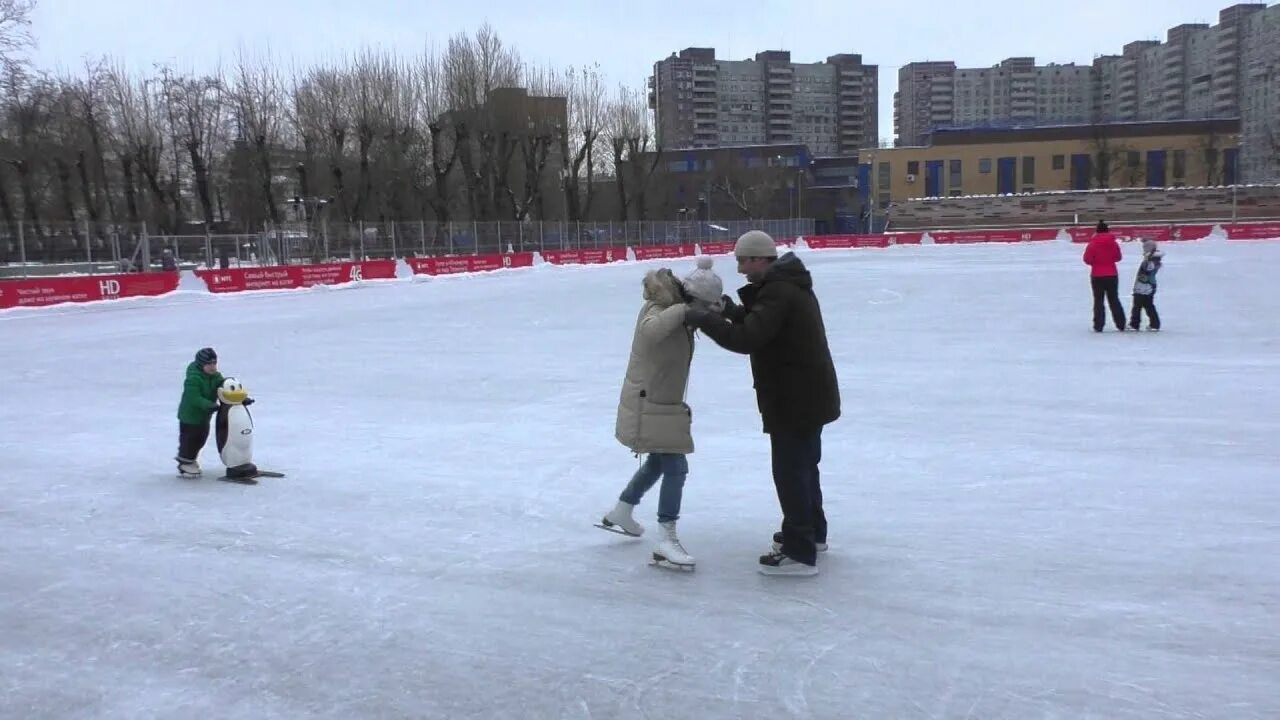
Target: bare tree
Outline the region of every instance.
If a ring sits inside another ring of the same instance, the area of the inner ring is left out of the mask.
[[[30,16],[36,5],[35,0],[0,0],[0,64],[5,72],[12,72],[23,64],[21,53],[35,44],[30,31],[31,23]]]
[[[727,167],[717,167],[715,174],[710,177],[710,190],[720,192],[748,221],[768,217],[777,198],[788,191],[788,181],[792,179],[791,168],[783,167],[765,171],[736,165]]]
[[[408,217],[414,173],[412,163],[419,158],[416,154],[421,145],[422,128],[419,107],[422,103],[423,91],[417,77],[415,68],[397,59],[390,59],[383,77],[382,115],[383,119],[383,180],[381,192],[383,199],[383,216],[398,219]]]
[[[77,199],[83,200],[86,207],[91,207],[92,197],[77,180],[77,173],[72,173],[82,155],[87,139],[83,120],[77,112],[76,99],[68,81],[60,80],[51,84],[49,112],[45,131],[50,141],[45,152],[46,159],[52,166],[56,201],[55,206],[61,210],[59,219],[67,224],[73,237],[78,244],[86,239],[81,226]],[[80,193],[75,190],[76,184],[80,186]]]
[[[20,66],[10,65],[4,70],[3,83],[5,118],[5,144],[9,149],[5,154],[6,164],[14,168],[23,209],[22,220],[31,227],[37,237],[44,236],[42,216],[41,166],[45,141],[44,137],[50,112],[51,88],[43,78],[31,79]],[[6,190],[4,204],[11,205]]]
[[[352,220],[374,219],[377,200],[374,196],[374,162],[375,146],[387,131],[389,108],[394,104],[395,80],[392,60],[387,56],[366,51],[356,56],[348,76],[348,98],[350,102],[350,116],[357,146],[358,180]]]
[[[1089,176],[1094,188],[1110,188],[1117,177],[1132,169],[1127,167],[1130,147],[1113,139],[1107,125],[1103,124],[1093,124],[1090,141],[1091,159]]]
[[[472,219],[486,219],[494,216],[498,191],[506,180],[499,178],[509,167],[508,159],[513,149],[510,130],[504,139],[492,113],[484,112],[494,89],[516,87],[519,83],[522,65],[519,55],[514,49],[507,48],[489,25],[485,23],[472,38],[461,32],[450,39],[443,61],[445,96],[464,183],[468,210]]]
[[[286,110],[289,127],[292,133],[291,141],[301,146],[303,158],[296,166],[299,188],[299,198],[304,218],[309,224],[312,220],[313,206],[310,200],[314,191],[311,178],[317,167],[317,158],[324,140],[323,124],[319,90],[309,73],[295,69],[292,79],[291,101]]]
[[[127,204],[131,221],[138,222],[142,216],[141,197],[136,193],[139,186],[146,187],[151,198],[150,217],[163,232],[171,233],[174,228],[166,210],[168,198],[161,176],[166,138],[162,116],[164,101],[153,79],[135,79],[118,64],[108,72],[115,133],[119,140],[117,152],[123,172]]]
[[[1195,149],[1200,156],[1204,169],[1204,185],[1209,186],[1218,186],[1224,184],[1225,165],[1223,156],[1227,139],[1211,125],[1198,140]]]
[[[649,113],[642,93],[621,85],[607,112],[607,124],[619,199],[619,219],[625,222],[631,214],[639,221],[645,220],[647,214],[646,193],[649,182],[662,157],[662,148],[656,145],[650,150],[652,140],[649,123]]]
[[[565,165],[563,176],[566,218],[570,221],[580,221],[589,214],[594,197],[596,160],[596,145],[606,120],[607,96],[599,69],[597,65],[589,68],[569,69],[563,74],[563,81],[550,88],[550,94],[560,94],[566,98],[567,124],[557,128],[556,139],[559,144],[561,160]]]
[[[253,63],[241,53],[236,72],[235,108],[241,137],[251,145],[258,169],[258,180],[267,217],[273,225],[279,225],[280,217],[274,186],[274,154],[279,148],[284,116],[284,106],[281,83],[277,69],[268,57]]]
[[[79,152],[76,163],[87,213],[92,223],[97,227],[100,235],[104,232],[100,226],[105,208],[106,218],[113,223],[120,222],[116,212],[118,206],[112,193],[111,175],[108,171],[106,152],[107,146],[112,142],[107,92],[109,77],[104,62],[86,63],[84,77],[67,80],[66,89],[74,100],[74,112],[83,122],[89,144]]]
[[[210,227],[214,221],[214,206],[210,178],[210,165],[222,150],[224,101],[225,85],[219,70],[209,76],[169,76],[165,85],[167,102],[175,118],[175,133],[172,141],[175,149],[181,147],[185,149],[205,225]]]
[[[348,103],[349,85],[346,79],[346,70],[341,68],[329,68],[313,71],[311,81],[314,92],[317,136],[322,139],[322,145],[328,158],[329,175],[332,185],[331,194],[337,205],[341,217],[349,221],[353,216],[344,170],[344,161],[351,132],[351,113]]]
[[[421,90],[420,120],[428,132],[423,140],[428,160],[425,165],[430,174],[422,178],[422,185],[430,189],[424,194],[437,222],[448,223],[452,218],[451,206],[453,194],[450,189],[449,179],[458,158],[457,144],[446,131],[446,121],[444,117],[448,107],[448,89],[443,57],[433,51],[426,51],[418,63],[417,77]]]

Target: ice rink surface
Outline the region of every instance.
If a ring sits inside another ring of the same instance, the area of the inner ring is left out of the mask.
[[[1094,335],[1082,248],[1065,243],[799,252],[813,271],[838,369],[845,415],[824,433],[823,481],[832,542],[815,578],[764,578],[755,567],[780,519],[746,359],[699,338],[689,391],[696,434],[679,533],[699,568],[684,575],[646,565],[656,534],[656,487],[637,512],[649,532],[638,541],[594,529],[638,463],[613,437],[614,416],[645,270],[663,263],[557,268],[274,294],[199,295],[0,313],[0,363],[7,381],[0,410],[0,717],[56,719],[495,718],[1274,719],[1280,708],[1280,243],[1208,242],[1168,245],[1157,297],[1165,331]],[[201,458],[205,480],[175,479],[176,411],[185,365],[202,345],[217,347],[223,373],[241,378],[255,398],[255,461],[289,476],[248,487],[211,480],[221,469],[212,439]],[[1138,248],[1126,244],[1120,284],[1127,308]],[[741,284],[728,257],[716,261],[728,289]],[[665,262],[682,276],[693,258]]]

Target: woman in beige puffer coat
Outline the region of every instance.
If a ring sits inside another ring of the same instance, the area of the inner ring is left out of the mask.
[[[644,302],[638,317],[616,417],[615,438],[637,455],[648,455],[620,495],[615,508],[604,516],[601,527],[637,537],[644,531],[631,514],[644,495],[661,477],[658,518],[664,537],[654,552],[654,560],[691,568],[694,561],[682,548],[676,533],[684,482],[688,472],[686,455],[694,451],[691,429],[691,410],[685,399],[694,345],[694,331],[684,325],[687,302],[718,306],[724,286],[711,270],[711,258],[699,258],[698,268],[681,283],[667,267],[648,272],[642,282]]]

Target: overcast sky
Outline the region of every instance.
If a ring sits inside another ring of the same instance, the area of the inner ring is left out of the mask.
[[[880,136],[892,137],[892,101],[899,66],[911,61],[952,60],[965,67],[988,67],[1009,56],[1034,56],[1038,62],[1089,63],[1095,55],[1117,53],[1125,43],[1140,39],[1164,39],[1167,29],[1186,22],[1216,23],[1218,11],[1232,3],[1226,0],[744,0],[740,2],[671,0],[615,2],[611,0],[471,0],[40,0],[32,31],[39,45],[33,56],[38,66],[51,70],[79,68],[84,57],[113,56],[141,69],[158,62],[196,71],[232,61],[240,47],[259,52],[267,50],[289,63],[305,64],[368,47],[391,48],[411,55],[434,43],[441,46],[457,31],[472,32],[487,20],[529,63],[567,65],[598,63],[611,82],[641,87],[656,61],[688,46],[714,46],[718,58],[744,59],[763,49],[789,49],[795,62],[813,62],[841,52],[862,53],[865,62],[880,65]]]

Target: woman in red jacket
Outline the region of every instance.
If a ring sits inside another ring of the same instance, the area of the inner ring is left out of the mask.
[[[1110,233],[1105,222],[1100,221],[1097,226],[1097,233],[1087,244],[1083,257],[1084,263],[1091,266],[1091,280],[1093,299],[1093,328],[1095,332],[1102,332],[1105,323],[1104,296],[1111,312],[1113,321],[1118,331],[1124,332],[1126,314],[1118,293],[1118,271],[1117,264],[1122,258],[1122,252],[1114,234]]]

